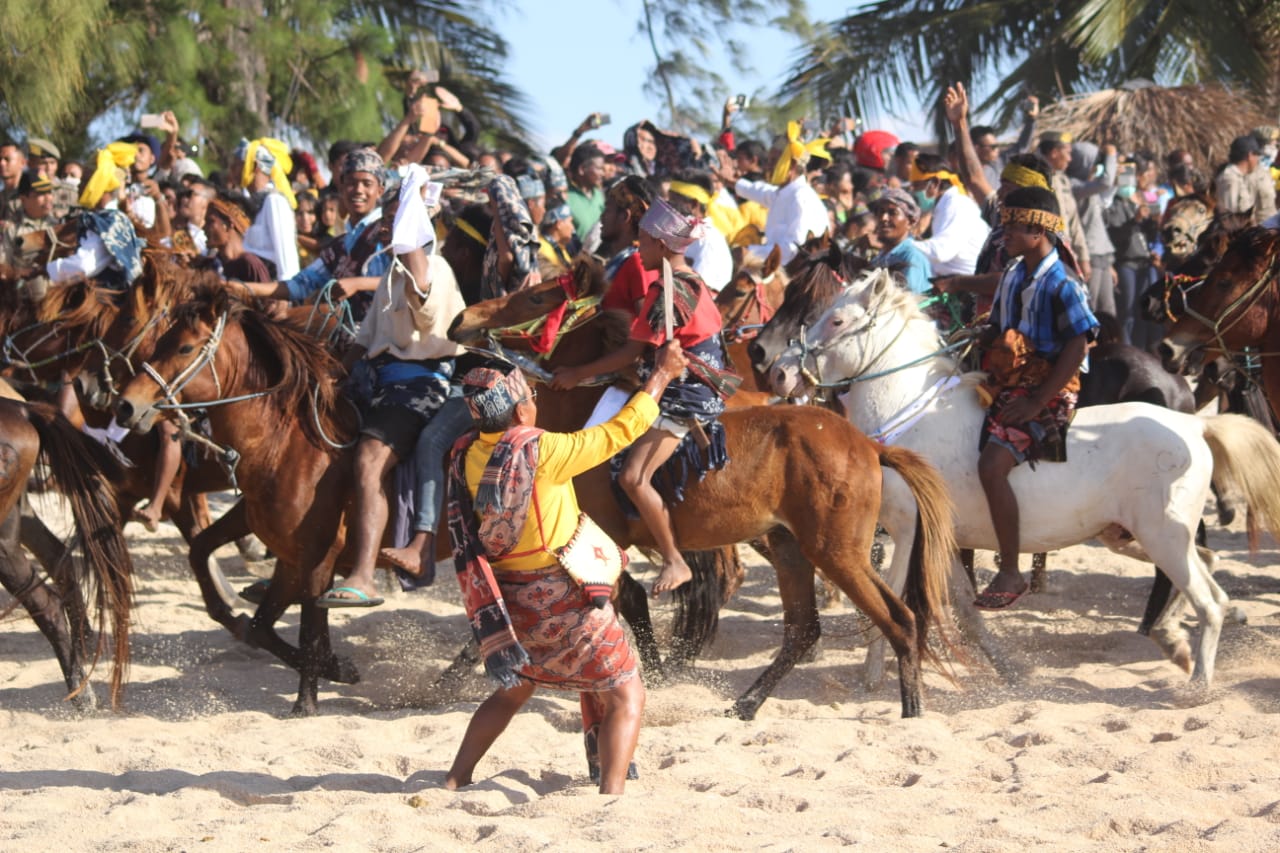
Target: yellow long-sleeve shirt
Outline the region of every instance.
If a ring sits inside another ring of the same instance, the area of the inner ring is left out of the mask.
[[[555,561],[549,551],[567,544],[577,526],[580,509],[572,483],[572,478],[602,463],[633,442],[648,430],[659,414],[657,403],[647,392],[636,393],[614,418],[595,427],[570,433],[545,432],[539,438],[539,460],[534,479],[536,499],[531,499],[529,513],[519,540],[511,552],[518,556],[492,561],[493,569],[503,571],[531,571],[545,568]],[[465,461],[465,475],[469,491],[474,499],[484,470],[502,433],[481,433],[468,449]]]

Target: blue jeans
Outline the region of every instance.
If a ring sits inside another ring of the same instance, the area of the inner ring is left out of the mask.
[[[473,427],[472,416],[456,385],[450,388],[450,396],[419,434],[413,456],[417,482],[413,528],[414,532],[436,532],[442,502],[446,474],[444,464],[446,454],[459,437]]]
[[[1162,329],[1142,316],[1142,293],[1155,281],[1156,272],[1149,262],[1122,261],[1116,265],[1118,284],[1116,306],[1124,343],[1146,350],[1161,340]]]

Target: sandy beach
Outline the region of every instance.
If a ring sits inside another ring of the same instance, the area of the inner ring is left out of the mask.
[[[688,681],[651,688],[637,759],[641,776],[623,797],[600,797],[586,778],[575,695],[539,692],[478,768],[476,785],[455,794],[440,787],[471,711],[490,690],[478,676],[453,697],[433,696],[431,685],[467,636],[452,568],[443,564],[435,587],[410,594],[388,592],[388,605],[370,611],[337,611],[331,620],[336,646],[358,664],[364,680],[353,687],[322,683],[320,716],[289,719],[298,678],[264,653],[239,644],[205,616],[180,538],[169,524],[155,534],[128,526],[137,575],[133,665],[121,712],[74,713],[49,646],[20,609],[0,622],[0,849],[127,851],[566,849],[808,850],[855,846],[868,850],[1273,851],[1280,848],[1280,574],[1273,540],[1250,555],[1241,524],[1208,534],[1220,558],[1216,578],[1249,616],[1249,625],[1224,628],[1215,687],[1207,696],[1185,689],[1186,676],[1135,631],[1150,582],[1150,568],[1087,544],[1049,555],[1049,589],[987,619],[1023,672],[1010,686],[984,666],[960,667],[956,685],[931,670],[923,719],[901,720],[896,676],[871,692],[861,685],[865,625],[848,602],[823,612],[822,657],[800,665],[750,723],[724,716],[729,704],[770,660],[781,638],[781,613],[772,570],[750,551],[747,583],[723,613],[719,635]],[[270,571],[267,563],[245,565],[230,549],[218,557],[236,584]],[[41,513],[62,524],[58,507],[41,502]],[[671,609],[660,604],[654,618],[665,628]]]

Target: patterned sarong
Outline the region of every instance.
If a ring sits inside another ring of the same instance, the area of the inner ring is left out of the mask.
[[[559,565],[542,571],[494,573],[514,629],[531,661],[518,672],[540,686],[591,693],[611,690],[638,675],[638,663],[611,604],[599,609],[593,607],[582,588]]]

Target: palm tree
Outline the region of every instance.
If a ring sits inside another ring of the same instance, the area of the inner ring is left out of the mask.
[[[820,26],[817,37],[803,50],[781,92],[790,98],[805,94],[827,104],[851,103],[861,112],[873,113],[903,108],[917,98],[932,106],[932,119],[939,138],[945,138],[946,123],[940,99],[950,83],[999,80],[978,110],[995,109],[998,122],[1007,123],[1025,96],[1061,97],[1116,85],[1130,78],[1145,77],[1170,85],[1212,80],[1249,87],[1275,101],[1277,64],[1271,36],[1280,30],[1280,0],[1217,0],[1211,10],[1196,0],[1064,0],[1051,4],[1035,0],[878,0],[843,18]]]

